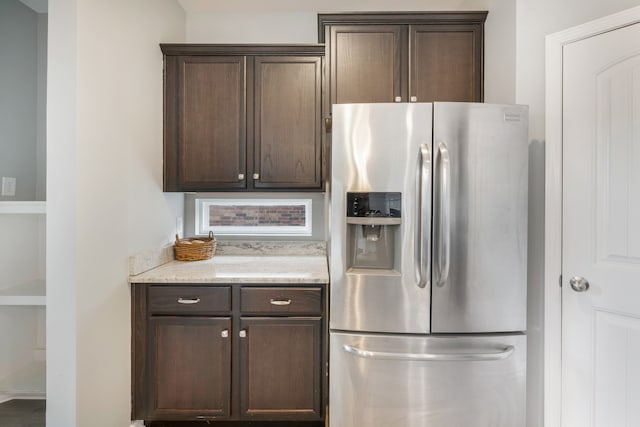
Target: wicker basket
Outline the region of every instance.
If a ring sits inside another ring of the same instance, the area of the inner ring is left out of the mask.
[[[176,233],[176,240],[174,248],[176,260],[185,261],[196,261],[209,259],[214,256],[216,248],[216,241],[212,232],[210,232],[208,237],[196,237],[179,239],[179,237]]]

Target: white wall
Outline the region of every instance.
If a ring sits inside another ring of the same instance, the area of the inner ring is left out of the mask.
[[[182,215],[182,195],[162,194],[162,56],[158,44],[162,42],[181,42],[184,38],[184,13],[175,0],[104,1],[96,0],[51,0],[49,7],[49,35],[48,220],[48,378],[47,425],[55,427],[91,426],[98,427],[128,426],[130,417],[130,297],[126,281],[128,256],[139,249],[160,247],[171,239],[175,228],[175,216]]]
[[[36,181],[35,200],[46,200],[46,109],[47,75],[48,13],[37,13],[37,78],[36,109],[36,142],[35,177]]]
[[[529,303],[528,328],[529,337],[528,414],[528,427],[537,427],[543,425],[543,351],[559,354],[560,349],[543,349],[543,302],[544,296],[543,278],[544,186],[544,150],[545,136],[544,107],[545,80],[545,60],[544,39],[546,35],[613,13],[638,5],[640,0],[566,0],[559,2],[555,0],[516,0],[516,102],[530,105],[530,188]]]
[[[488,7],[489,12],[485,26],[485,103],[515,103],[515,84],[516,51],[515,40],[516,29],[515,16],[515,2],[511,0],[494,0]]]
[[[532,122],[530,135],[532,139],[544,140],[544,36],[601,17],[633,7],[640,5],[640,0],[565,0],[561,1],[553,0],[517,0],[516,22],[517,28],[517,50],[516,63],[517,99],[524,100],[532,107]]]
[[[47,220],[46,243],[47,315],[46,323],[47,335],[47,425],[54,427],[76,427],[76,369],[77,349],[76,326],[76,267],[77,263],[75,222],[76,216],[76,124],[76,0],[52,0],[49,9],[48,37],[47,98]]]
[[[0,196],[0,200],[34,200],[36,196],[36,161],[38,117],[38,77],[43,77],[38,71],[39,60],[38,52],[39,40],[38,33],[39,23],[38,14],[17,0],[2,0],[0,4],[0,56],[2,63],[0,71],[0,176],[16,177],[16,197]]]
[[[161,194],[161,83],[151,76],[158,75],[161,62],[157,42],[180,42],[184,34],[182,11],[172,1],[102,2],[95,0],[52,0],[50,7],[50,71],[49,105],[48,184],[49,212],[47,273],[49,281],[48,334],[50,426],[86,425],[120,426],[129,415],[129,301],[126,284],[126,256],[134,249],[159,246],[173,233],[173,216],[181,213],[181,196]],[[249,7],[248,3],[181,0],[188,10],[186,18],[186,42],[300,43],[316,42],[316,10],[490,10],[486,31],[485,93],[487,102],[514,102],[529,104],[531,108],[530,280],[529,335],[530,390],[529,427],[541,426],[542,328],[542,237],[544,125],[544,35],[639,4],[637,0],[569,0],[562,2],[517,0],[515,11],[512,0],[371,2],[363,0],[311,2],[260,2],[271,9]],[[226,8],[216,12],[212,7]]]

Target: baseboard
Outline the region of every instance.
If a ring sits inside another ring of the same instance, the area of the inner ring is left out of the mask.
[[[5,402],[16,399],[25,400],[46,400],[46,395],[42,393],[14,393],[12,394],[0,394],[0,404]]]

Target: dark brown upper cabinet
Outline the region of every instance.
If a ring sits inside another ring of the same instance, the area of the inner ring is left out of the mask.
[[[324,45],[204,45],[160,44],[164,57],[164,191],[323,190],[323,151],[321,134],[323,65]]]
[[[321,188],[321,101],[322,57],[280,56],[276,57],[258,56],[254,58],[253,137],[254,154],[253,174],[257,174],[253,181],[254,188]]]
[[[326,42],[328,70],[328,98],[325,103],[325,111],[329,112],[332,104],[359,102],[415,102],[458,101],[483,102],[483,30],[487,12],[421,12],[417,13],[340,13],[318,14],[319,42]]]

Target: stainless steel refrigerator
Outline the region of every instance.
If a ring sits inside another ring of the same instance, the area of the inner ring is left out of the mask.
[[[330,427],[519,427],[525,425],[527,201],[528,174],[528,110],[526,106],[471,103],[398,103],[390,104],[346,104],[333,106],[330,268]]]

